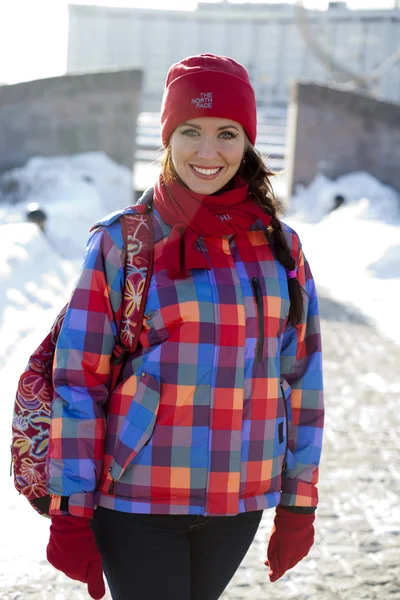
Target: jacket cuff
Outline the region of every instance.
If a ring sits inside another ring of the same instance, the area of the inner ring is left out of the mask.
[[[297,514],[307,514],[305,515],[314,514],[315,512],[317,507],[312,507],[292,506],[286,506],[280,503],[279,507],[292,513]]]
[[[307,507],[316,508],[318,503],[318,491],[315,484],[293,479],[285,478],[282,486],[281,505],[285,507]]]
[[[82,492],[73,494],[69,497],[51,495],[50,508],[50,516],[61,515],[69,515],[82,517],[93,518],[94,508],[94,492]]]

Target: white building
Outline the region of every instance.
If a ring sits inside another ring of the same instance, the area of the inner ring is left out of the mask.
[[[294,5],[276,4],[232,4],[222,2],[213,4],[200,2],[196,11],[150,10],[74,5],[69,6],[68,72],[107,68],[139,68],[145,71],[143,110],[158,111],[164,84],[169,66],[186,56],[206,52],[228,55],[242,63],[248,69],[260,105],[286,104],[291,83],[298,78],[325,83],[347,78],[337,71],[337,63],[358,74],[370,74],[395,52],[400,43],[400,9],[386,10],[348,10],[344,2],[331,2],[328,11],[305,11],[311,45],[317,46],[317,53],[324,55],[325,61],[321,61],[306,41],[299,24],[298,14]],[[382,67],[383,74],[369,87],[375,94],[389,101],[400,102],[400,61],[392,61],[389,68]]]

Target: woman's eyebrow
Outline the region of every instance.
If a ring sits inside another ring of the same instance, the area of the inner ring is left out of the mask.
[[[226,126],[222,126],[218,128],[218,131],[223,130],[221,129],[233,128],[237,130],[238,131],[240,131],[236,126],[232,125],[224,125]]]
[[[193,124],[189,122],[184,122],[180,124],[179,127],[185,126],[189,126],[200,130],[201,128],[201,126]]]

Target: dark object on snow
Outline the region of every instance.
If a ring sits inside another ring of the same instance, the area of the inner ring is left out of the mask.
[[[337,194],[339,195],[334,196],[333,201],[333,208],[332,206],[331,212],[337,209],[345,203],[345,199],[343,195]]]
[[[88,183],[94,183],[94,179],[89,175],[82,175],[82,180]]]
[[[47,215],[43,209],[41,208],[39,204],[35,203],[31,203],[27,206],[25,214],[27,221],[37,224],[40,229],[44,232],[44,226],[47,219]]]

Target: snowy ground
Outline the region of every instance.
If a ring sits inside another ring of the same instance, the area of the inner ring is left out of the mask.
[[[68,158],[34,159],[24,168],[9,173],[0,179],[0,378],[2,384],[3,418],[0,422],[0,470],[3,484],[0,505],[3,526],[0,541],[0,598],[24,598],[17,591],[13,596],[1,593],[14,584],[16,590],[34,574],[36,582],[49,573],[49,567],[44,559],[48,532],[48,521],[32,511],[24,499],[16,494],[9,476],[9,461],[10,427],[13,399],[17,379],[30,353],[42,339],[58,311],[67,299],[77,273],[90,226],[101,216],[131,203],[131,173],[101,154],[87,154]],[[298,231],[317,282],[335,298],[356,307],[376,323],[387,335],[400,344],[400,323],[396,312],[400,289],[400,207],[398,195],[367,174],[358,173],[344,177],[334,183],[320,177],[307,189],[298,192],[293,200],[291,213],[284,219]],[[35,225],[24,222],[26,206],[31,202],[39,202],[48,215],[46,234],[42,234]],[[345,199],[345,204],[332,213],[333,197],[340,193]]]

